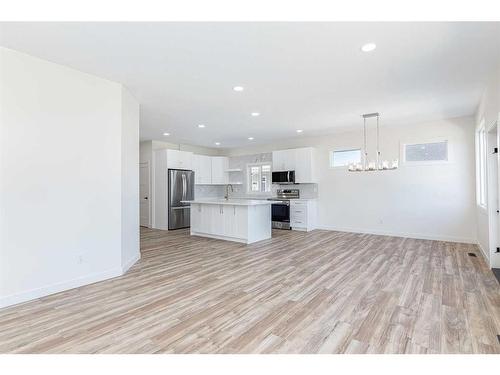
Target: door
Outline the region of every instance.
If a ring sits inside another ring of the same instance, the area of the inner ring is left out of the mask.
[[[272,217],[272,221],[289,223],[290,221],[290,207],[288,202],[284,202],[282,203],[273,203],[271,206]]]
[[[150,196],[150,167],[149,162],[140,163],[140,218],[140,226],[149,227],[151,226],[150,219],[150,213],[151,209],[150,204],[151,201]]]
[[[498,140],[498,133],[497,124],[496,122],[488,129],[487,136],[487,203],[489,219],[489,230],[490,258],[489,260],[491,268],[500,268],[500,253],[497,253],[497,248],[500,247],[500,226],[499,213],[500,209],[499,198],[499,175],[498,171],[499,165]]]
[[[194,198],[194,175],[193,171],[179,170],[169,169],[169,178],[168,182],[169,188],[169,197],[168,201],[169,205],[169,224],[168,226],[169,230],[176,229],[185,228],[190,226],[190,204],[182,201],[193,200]]]

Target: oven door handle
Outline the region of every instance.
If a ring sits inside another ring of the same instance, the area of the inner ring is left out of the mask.
[[[272,205],[281,205],[288,206],[291,204],[288,202],[273,202]]]

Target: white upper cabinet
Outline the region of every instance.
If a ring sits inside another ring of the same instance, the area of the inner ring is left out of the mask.
[[[193,153],[191,152],[175,150],[167,149],[167,167],[170,169],[178,169],[193,170],[193,163],[192,161]]]
[[[229,161],[227,157],[218,156],[211,157],[211,184],[228,184],[228,173],[225,171],[228,169]]]
[[[314,165],[314,148],[310,147],[305,148],[301,148],[275,151],[272,152],[273,164],[273,171],[287,171],[291,170],[295,171],[295,183],[313,183],[317,182],[316,179]]]
[[[309,147],[303,148],[295,149],[295,183],[313,183],[317,182],[315,174],[314,155],[314,148]]]
[[[193,169],[195,173],[195,184],[212,184],[212,162],[210,156],[193,154]]]
[[[272,153],[273,167],[273,171],[284,171],[295,170],[295,149],[291,149],[287,150],[273,151]]]

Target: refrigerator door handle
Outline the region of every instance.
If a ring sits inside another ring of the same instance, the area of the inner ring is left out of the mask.
[[[182,174],[182,200],[186,200],[187,185],[186,180],[186,175],[184,174]]]

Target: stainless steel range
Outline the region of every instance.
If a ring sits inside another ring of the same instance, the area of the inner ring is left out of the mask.
[[[272,228],[281,229],[291,230],[290,221],[290,199],[298,199],[300,196],[299,189],[277,189],[277,197],[267,199],[274,201],[271,206],[272,212]]]

